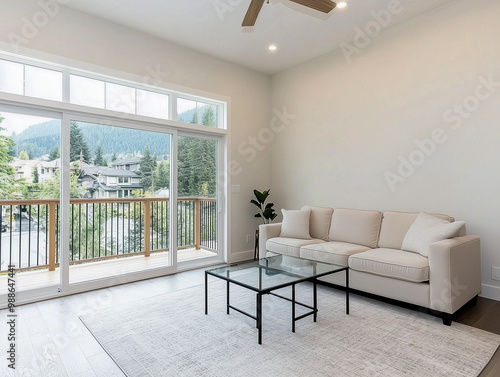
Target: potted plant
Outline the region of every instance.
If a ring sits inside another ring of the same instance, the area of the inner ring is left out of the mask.
[[[266,190],[262,192],[254,189],[253,191],[255,199],[251,199],[251,203],[255,205],[260,211],[253,216],[257,218],[261,218],[264,224],[271,223],[277,216],[274,209],[274,203],[270,202],[266,204],[266,201],[270,194],[270,189]],[[254,260],[258,259],[259,247],[259,230],[257,229],[255,233],[254,258]]]

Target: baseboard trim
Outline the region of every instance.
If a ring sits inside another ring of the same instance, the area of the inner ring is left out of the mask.
[[[482,283],[482,288],[481,292],[480,297],[482,297],[495,300],[500,301],[500,287],[483,284]]]
[[[231,264],[246,261],[253,260],[254,254],[254,250],[248,250],[246,251],[242,251],[234,253],[231,253],[228,257],[227,263]]]

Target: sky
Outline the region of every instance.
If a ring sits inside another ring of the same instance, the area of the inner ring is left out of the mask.
[[[1,117],[6,118],[0,123],[0,127],[6,129],[1,131],[1,134],[9,136],[14,132],[18,134],[27,128],[33,125],[42,123],[51,120],[50,118],[46,118],[34,116],[30,116],[21,114],[16,114],[4,112],[0,112]]]

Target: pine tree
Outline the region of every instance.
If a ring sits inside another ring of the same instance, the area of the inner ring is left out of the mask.
[[[99,140],[97,144],[96,151],[94,161],[94,165],[99,166],[107,166],[107,165],[103,156],[103,152],[101,143]]]
[[[76,122],[71,122],[70,131],[70,161],[76,161],[80,159],[80,156],[82,156],[84,162],[90,163],[91,159],[90,151],[88,146],[78,125]]]
[[[202,138],[180,137],[178,143],[178,188],[179,196],[204,196],[215,197],[216,189],[216,141]],[[208,127],[217,127],[215,110],[213,106],[207,106],[202,116],[201,123]],[[194,124],[197,120],[197,116],[195,112],[192,121]]]
[[[32,170],[32,183],[39,183],[39,177],[38,170],[37,166],[34,166]]]
[[[208,127],[217,127],[217,121],[214,106],[208,106],[205,110],[202,116],[202,124]]]
[[[25,150],[24,150],[19,153],[19,159],[22,160],[29,160],[30,158],[28,154]]]
[[[49,161],[52,161],[60,157],[60,150],[58,146],[54,146],[50,149],[49,154]]]
[[[169,161],[162,161],[157,165],[155,173],[155,190],[164,189],[168,189],[170,184],[170,165]]]
[[[143,157],[140,160],[140,166],[139,173],[141,176],[141,183],[144,187],[144,191],[151,191],[153,188],[154,174],[156,167],[156,156],[150,156],[150,148],[148,144],[145,149]]]
[[[11,148],[15,145],[11,138],[4,135],[0,135],[0,199],[7,199],[12,192],[14,184],[14,175],[15,171],[9,164],[13,159],[10,154]],[[4,128],[0,127],[0,132],[5,130]],[[0,124],[4,118],[0,117]]]
[[[216,190],[216,141],[207,139],[187,137],[179,137],[178,160],[178,188],[179,196],[207,196],[214,197]]]

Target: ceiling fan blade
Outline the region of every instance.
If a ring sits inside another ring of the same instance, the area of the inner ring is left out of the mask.
[[[328,0],[289,0],[291,1],[316,10],[320,11],[324,13],[328,13],[336,7],[336,3],[332,1]]]
[[[242,26],[254,26],[254,25],[265,0],[252,0],[250,5],[248,9],[242,24]]]

